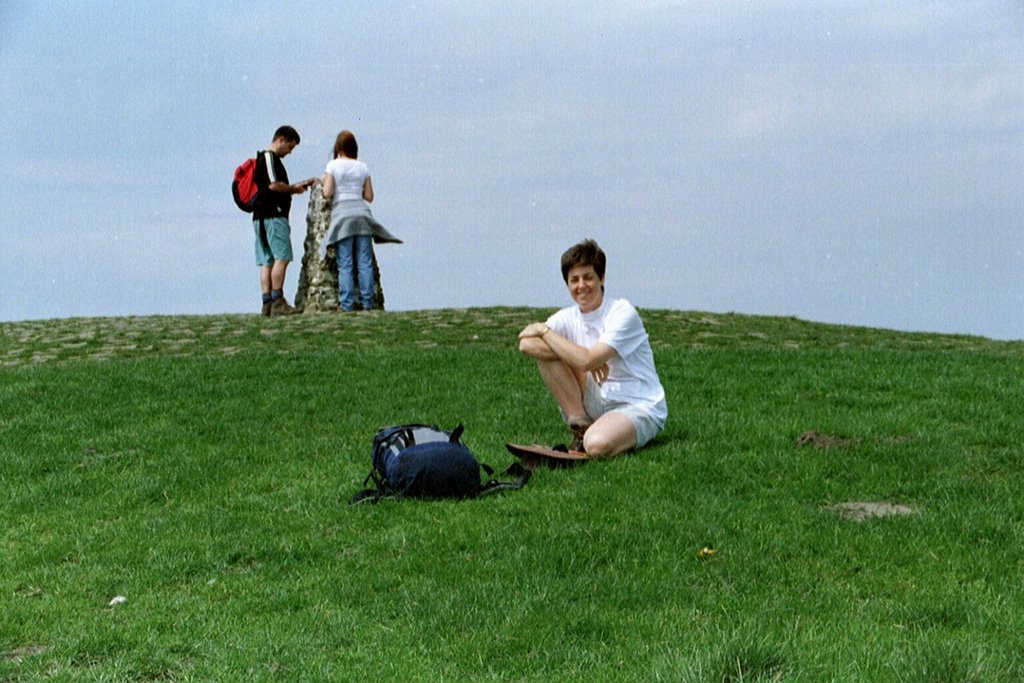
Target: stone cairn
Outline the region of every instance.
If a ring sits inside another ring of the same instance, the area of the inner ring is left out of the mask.
[[[331,209],[329,201],[323,197],[321,180],[317,180],[309,191],[309,203],[307,215],[307,230],[297,292],[295,298],[295,306],[303,308],[305,312],[332,312],[338,308],[338,273],[334,246],[328,247],[326,259],[320,260],[318,250],[330,226]],[[375,254],[373,263],[374,277],[374,308],[384,309],[384,296],[380,281],[380,274]],[[362,309],[357,295],[355,305],[356,310]]]

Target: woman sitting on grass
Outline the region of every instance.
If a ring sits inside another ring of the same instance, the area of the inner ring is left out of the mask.
[[[530,323],[519,335],[519,350],[536,361],[543,381],[557,402],[573,434],[570,450],[583,451],[594,457],[611,457],[649,443],[664,427],[667,416],[665,394],[656,371],[647,333],[635,308],[625,299],[604,300],[606,256],[594,240],[586,240],[572,247],[561,256],[561,267],[563,278],[576,305],[562,309],[543,322]]]

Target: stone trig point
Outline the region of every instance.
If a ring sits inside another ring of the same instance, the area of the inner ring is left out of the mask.
[[[329,201],[323,197],[321,180],[317,180],[310,189],[307,217],[307,233],[305,239],[297,292],[295,298],[295,306],[303,308],[305,313],[332,312],[338,308],[338,274],[334,247],[329,247],[326,259],[320,260],[318,250],[330,226],[331,208]],[[380,273],[375,255],[373,264],[375,284],[373,304],[375,308],[384,309],[385,300],[380,281]],[[356,308],[361,308],[357,296],[355,304]]]

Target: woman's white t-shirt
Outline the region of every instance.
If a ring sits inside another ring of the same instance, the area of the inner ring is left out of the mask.
[[[599,385],[602,398],[607,402],[628,404],[643,410],[662,424],[667,418],[667,407],[664,390],[657,374],[648,336],[637,310],[625,299],[605,299],[599,308],[589,313],[582,313],[577,306],[564,308],[552,315],[546,322],[550,328],[573,342],[589,349],[601,342],[613,347],[617,354],[608,362],[609,376]]]
[[[328,164],[325,171],[334,177],[335,187],[332,199],[334,203],[346,200],[363,199],[363,189],[366,178],[370,175],[366,164],[358,160],[342,157],[331,160]]]

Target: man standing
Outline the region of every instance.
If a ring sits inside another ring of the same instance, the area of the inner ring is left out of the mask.
[[[253,212],[256,262],[260,269],[260,279],[263,302],[261,312],[263,316],[290,315],[301,312],[288,304],[283,293],[286,270],[293,257],[288,219],[293,195],[303,193],[316,179],[309,179],[296,184],[290,184],[282,159],[294,150],[301,140],[297,132],[292,126],[281,126],[274,134],[272,143],[266,151],[259,153],[255,173],[255,181],[259,191],[257,204]]]

